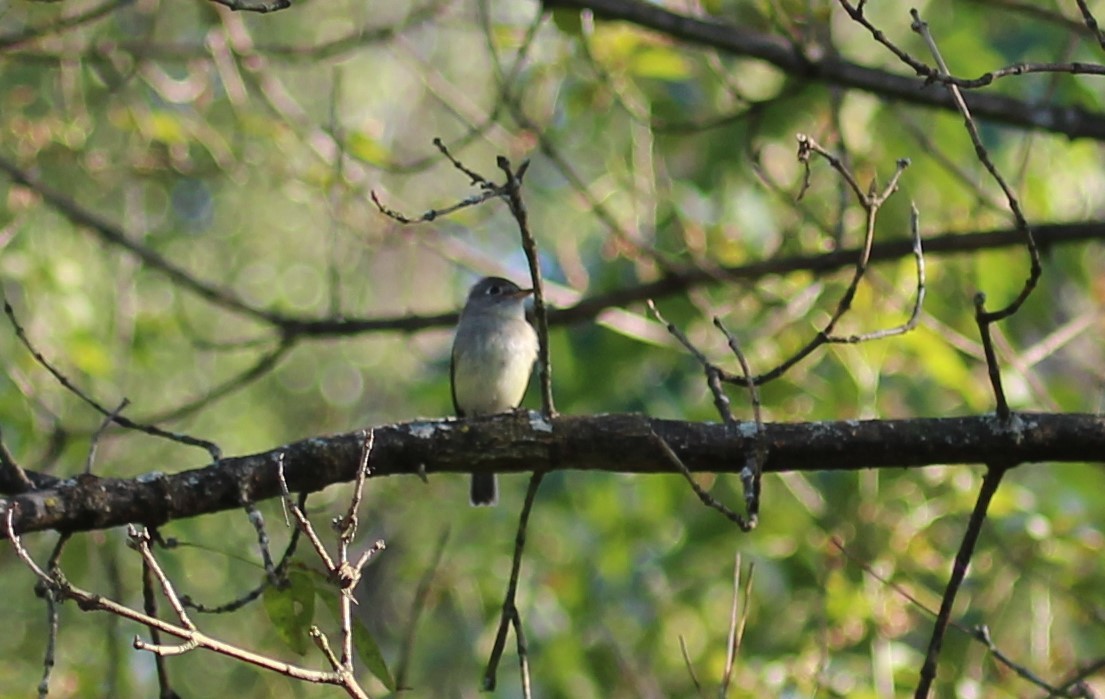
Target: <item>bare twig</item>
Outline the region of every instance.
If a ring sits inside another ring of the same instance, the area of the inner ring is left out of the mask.
[[[54,367],[33,345],[15,315],[14,310],[5,296],[3,300],[3,308],[19,339],[40,365],[44,368],[64,387],[98,412],[112,421],[124,427],[192,446],[200,447],[206,449],[216,463],[221,457],[221,450],[212,442],[185,435],[167,431],[152,425],[135,422],[106,408],[79,388],[59,370]]]
[[[539,341],[538,361],[539,365],[542,402],[542,412],[546,418],[554,417],[556,412],[552,391],[547,311],[545,293],[536,242],[529,228],[527,212],[521,193],[522,179],[529,165],[529,161],[525,161],[515,170],[504,156],[499,156],[496,163],[506,177],[503,197],[506,201],[519,230],[522,246],[527,259],[534,291],[534,311]]]
[[[143,611],[151,617],[158,617],[158,608],[154,585],[154,576],[152,568],[143,560],[142,572]],[[177,695],[172,689],[165,655],[154,653],[154,659],[159,689],[159,698],[173,697]],[[155,626],[148,627],[151,641],[155,646],[163,645],[160,630]]]
[[[0,169],[14,182],[32,190],[52,208],[61,214],[76,226],[87,228],[102,240],[128,251],[149,267],[160,271],[180,287],[193,293],[213,304],[261,321],[276,322],[276,316],[252,307],[231,292],[199,280],[159,253],[131,239],[124,230],[109,220],[83,207],[67,195],[43,182],[36,176],[20,168],[13,162],[0,155]]]
[[[506,593],[504,597],[498,630],[489,660],[485,670],[482,684],[484,691],[493,691],[496,686],[498,665],[505,649],[506,635],[512,623],[517,631],[522,627],[516,605],[516,596],[530,515],[536,496],[544,475],[544,471],[535,471],[530,479],[516,532],[511,572]],[[528,683],[528,674],[523,674],[523,683]],[[519,646],[520,650],[524,650],[524,646]]]
[[[853,344],[886,338],[907,333],[915,328],[919,321],[926,293],[925,280],[925,263],[919,227],[919,213],[915,204],[911,203],[910,224],[917,281],[915,290],[913,307],[908,318],[902,323],[896,326],[873,331],[845,336],[829,336],[825,342],[843,344]]]
[[[1004,465],[989,464],[974,507],[954,562],[952,572],[946,587],[936,619],[923,665],[920,672],[920,680],[914,695],[915,699],[927,699],[930,693],[931,686],[936,677],[936,667],[942,644],[950,619],[956,596],[963,581],[991,501],[1008,467]]]
[[[949,626],[970,638],[985,645],[999,663],[1009,668],[1026,680],[1047,691],[1056,693],[1048,696],[1071,696],[1064,689],[1053,687],[1025,666],[1014,661],[997,647],[992,640],[988,629],[985,625],[969,627],[955,619],[949,619]],[[903,586],[882,575],[866,562],[862,560],[846,547],[840,539],[834,536],[829,542],[853,563],[859,566],[864,572],[892,590],[913,605],[932,617],[936,617],[939,613],[925,604]]]
[[[755,448],[747,459],[747,463],[740,473],[749,525],[755,527],[758,520],[762,474],[768,455],[768,449],[763,422],[759,390],[755,382],[751,380],[751,370],[735,336],[728,330],[719,318],[715,317],[712,322],[723,333],[731,350],[737,358],[748,388],[755,429]]]
[[[1022,211],[1019,200],[991,160],[983,143],[976,124],[958,86],[948,83],[946,87],[963,118],[965,126],[979,160],[1004,193],[1010,210],[1014,217],[1017,229],[1023,236],[1030,258],[1030,267],[1029,274],[1019,294],[1006,306],[996,311],[981,314],[982,321],[988,323],[1002,320],[1016,313],[1035,288],[1042,273],[1039,251],[1033,234]],[[950,74],[927,24],[915,9],[911,9],[910,13],[913,19],[911,29],[921,35],[936,61],[941,72],[945,75]]]
[[[1004,421],[1010,418],[1011,412],[1004,393],[1001,377],[1000,368],[996,355],[990,331],[990,323],[986,319],[985,305],[986,295],[980,292],[975,295],[974,301],[976,322],[979,328],[989,379],[995,395],[997,415]]]
[[[749,564],[748,579],[743,590],[743,604],[737,605],[741,598],[741,557],[739,551],[735,557],[734,567],[733,596],[731,608],[729,629],[726,647],[726,660],[720,692],[721,697],[727,697],[736,656],[741,646],[750,608],[750,597],[754,564]],[[738,605],[741,610],[738,617]]]
[[[267,532],[263,515],[253,502],[247,499],[247,495],[243,492],[243,505],[248,518],[256,533],[263,566],[268,580],[270,584],[278,584],[277,571],[270,550],[270,541]]]
[[[404,634],[399,657],[396,665],[395,680],[395,687],[398,692],[407,689],[407,676],[413,655],[418,624],[420,616],[427,606],[432,584],[437,573],[450,535],[447,527],[439,538],[429,564],[420,579],[412,599],[409,620]]]
[[[754,521],[748,520],[733,511],[712,496],[696,482],[691,471],[666,441],[654,432],[652,436],[654,444],[658,447],[661,453],[673,467],[682,474],[702,503],[718,512],[727,519],[736,524],[744,531],[750,531],[755,525]]]
[[[183,606],[198,613],[217,614],[232,612],[254,601],[263,594],[264,590],[273,585],[282,585],[286,578],[286,572],[297,546],[302,531],[297,527],[292,529],[288,544],[280,560],[276,565],[272,574],[266,574],[258,586],[241,596],[221,605],[211,606],[204,605],[196,602],[188,595],[181,595],[181,602]],[[296,505],[300,510],[304,510],[308,493],[300,493]]]
[[[98,20],[126,6],[133,4],[134,0],[109,0],[101,4],[94,6],[71,16],[61,18],[43,25],[28,27],[16,32],[0,36],[0,51],[7,51],[44,37],[58,34]]]
[[[91,474],[95,460],[96,453],[99,441],[106,429],[129,403],[128,399],[124,397],[120,403],[110,414],[106,416],[92,436],[89,450],[86,459],[84,474]]]
[[[1093,33],[1102,49],[1105,49],[1105,32],[1102,31],[1095,17],[1084,0],[1076,0],[1076,3],[1082,15],[1086,27]]]
[[[532,699],[532,686],[529,665],[528,650],[522,622],[516,607],[511,615],[511,623],[515,632],[516,644],[516,649],[518,656],[520,675],[520,681],[523,699]]]
[[[15,494],[35,489],[35,484],[11,454],[3,440],[0,430],[0,479],[4,484],[2,492],[6,494]]]
[[[149,644],[135,637],[134,648],[167,655],[177,654],[191,648],[203,648],[293,678],[316,683],[343,685],[343,678],[337,674],[311,670],[288,664],[217,640],[195,629],[190,623],[173,624],[127,607],[101,595],[92,593],[71,585],[63,576],[47,573],[32,558],[13,529],[15,510],[10,507],[4,515],[3,532],[16,554],[38,579],[61,598],[74,600],[86,611],[104,611],[133,622],[155,628],[161,632],[185,640],[185,645],[172,647]],[[134,542],[141,552],[143,545],[148,552],[148,545],[140,534]],[[154,574],[161,580],[164,576],[154,561]],[[171,585],[163,589],[166,595],[174,595]],[[177,602],[170,605],[179,612],[184,609]],[[149,560],[153,557],[143,554],[143,560]]]
[[[836,308],[821,331],[796,352],[769,371],[753,377],[724,372],[721,377],[723,381],[739,385],[764,384],[781,376],[825,343],[851,343],[903,333],[914,327],[923,297],[923,266],[919,267],[918,302],[910,319],[903,325],[893,330],[876,332],[869,335],[835,336],[833,332],[838,322],[849,310],[871,260],[877,214],[887,199],[897,191],[899,179],[910,164],[908,159],[898,159],[894,173],[886,186],[880,191],[873,185],[866,193],[855,177],[841,160],[805,134],[798,134],[798,159],[806,168],[806,184],[809,179],[809,160],[812,153],[825,159],[839,173],[853,193],[866,214],[865,236],[854,264],[852,278],[837,304]],[[919,257],[919,235],[914,217],[914,240],[912,248],[915,257]],[[807,187],[804,182],[802,192]]]
[[[49,692],[49,679],[56,662],[56,650],[59,631],[59,621],[58,604],[61,600],[54,591],[40,582],[36,587],[36,591],[45,599],[47,615],[47,639],[43,662],[43,673],[38,688],[38,695],[40,699],[45,699]],[[71,537],[70,533],[61,533],[47,562],[47,570],[56,576],[59,571],[59,563],[64,547]]]
[[[697,693],[700,697],[704,696],[703,692],[703,688],[696,674],[688,653],[684,636],[681,634],[679,637],[679,641],[681,653],[685,666]]]

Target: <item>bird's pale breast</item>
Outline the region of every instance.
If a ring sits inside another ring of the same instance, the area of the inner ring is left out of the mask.
[[[537,352],[536,336],[531,326],[523,319],[510,319],[512,332],[488,332],[488,327],[481,322],[462,324],[462,331],[468,336],[457,342],[454,357],[454,394],[457,405],[466,415],[489,414],[508,411],[519,405],[525,393]],[[503,320],[497,317],[496,325]]]

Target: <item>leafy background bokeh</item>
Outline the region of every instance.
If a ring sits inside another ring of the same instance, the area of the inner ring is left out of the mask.
[[[762,63],[687,47],[643,30],[561,11],[540,20],[536,3],[446,2],[429,5],[308,1],[269,15],[234,14],[207,2],[114,2],[100,20],[0,50],[0,153],[185,270],[262,308],[308,316],[376,317],[445,312],[457,308],[469,283],[487,272],[526,278],[516,230],[502,203],[491,202],[422,226],[402,227],[378,213],[368,192],[409,215],[450,204],[474,191],[430,143],[440,136],[469,167],[495,178],[495,156],[532,160],[523,191],[556,303],[657,277],[661,263],[725,265],[859,244],[863,214],[825,163],[814,161],[810,189],[802,200],[794,134],[807,133],[847,158],[862,183],[888,180],[899,157],[912,163],[878,219],[877,240],[908,237],[910,201],[917,203],[923,235],[1011,227],[1004,201],[979,165],[958,115],[907,106],[785,75]],[[754,567],[748,621],[729,696],[896,696],[912,691],[932,617],[863,570],[862,561],[935,608],[981,479],[978,467],[791,474],[765,479],[762,526],[747,536],[699,503],[679,477],[558,472],[547,477],[530,529],[520,597],[540,697],[692,696],[695,689],[679,644],[701,682],[716,687],[724,668],[735,555]],[[105,405],[129,398],[129,417],[157,416],[202,397],[280,344],[266,323],[213,305],[119,248],[74,225],[34,194],[0,182],[0,279],[35,346]],[[409,676],[413,696],[475,697],[507,579],[524,476],[504,476],[499,508],[469,509],[463,477],[374,479],[366,490],[362,541],[387,540],[359,592],[358,614],[390,664],[399,657],[417,585],[447,537],[418,626]],[[1104,475],[1099,465],[1035,465],[1012,471],[996,497],[956,613],[959,622],[988,625],[1001,650],[1049,679],[1105,654]],[[1017,293],[1028,270],[1023,249],[927,259],[927,299],[919,329],[892,340],[820,350],[762,391],[765,419],[785,421],[963,415],[993,410],[970,299],[981,289],[997,307]],[[449,412],[447,325],[412,334],[380,333],[299,341],[256,381],[167,425],[243,455],[302,438]],[[1019,314],[996,328],[1013,409],[1100,412],[1105,401],[1104,251],[1098,243],[1048,249],[1041,285]],[[556,405],[566,414],[635,411],[688,420],[717,419],[700,369],[635,303],[628,316],[552,329]],[[805,343],[826,320],[850,276],[848,270],[702,287],[658,304],[711,357],[734,366],[709,319],[716,313],[737,333],[756,371],[770,368]],[[99,418],[45,374],[8,329],[0,334],[0,424],[5,442],[24,465],[70,476],[82,469]],[[1034,223],[1100,219],[1105,196],[1100,143],[984,124],[983,139]],[[1015,61],[1101,60],[1098,46],[1068,29],[977,2],[917,3],[956,74],[972,76]],[[152,660],[129,647],[140,627],[63,606],[53,696],[150,696],[157,690]],[[171,523],[162,532],[189,545],[157,554],[181,592],[209,605],[226,601],[261,581],[255,534],[240,512]],[[826,38],[847,59],[900,72],[901,67],[831,3],[704,2],[702,10],[754,30]],[[3,547],[0,695],[27,695],[39,680],[46,633],[32,575]],[[181,696],[308,697],[337,695],[205,653],[170,660],[171,678]],[[139,606],[137,558],[115,530],[75,536],[61,563],[71,581]],[[944,649],[937,696],[1030,696],[1033,689],[955,630]],[[843,325],[846,333],[893,326],[907,316],[916,282],[912,259],[874,266]],[[120,477],[202,466],[202,451],[132,433],[109,432],[100,443],[95,472]],[[257,603],[231,616],[200,616],[202,628],[219,638],[323,668],[316,651],[296,658]],[[992,91],[1105,110],[1099,82],[1088,77],[1031,75],[999,81]],[[96,2],[7,2],[0,5],[0,38],[77,15]],[[872,2],[867,16],[901,46],[925,55],[901,6]],[[310,501],[319,523],[341,511],[349,489],[336,486]],[[520,696],[510,652],[496,696]],[[725,502],[740,503],[739,483],[721,477],[711,492]],[[287,540],[278,504],[262,504],[276,542]],[[1038,351],[1050,332],[1082,329],[1050,351]],[[53,537],[35,534],[26,543],[42,561]],[[321,602],[316,620],[331,632],[336,626]],[[739,414],[750,417],[744,393],[732,393]],[[318,568],[301,549],[301,571]]]

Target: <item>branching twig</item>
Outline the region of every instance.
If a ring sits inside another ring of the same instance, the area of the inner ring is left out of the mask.
[[[741,470],[740,475],[749,525],[754,528],[758,520],[760,502],[761,484],[763,469],[768,457],[768,448],[765,433],[758,386],[751,379],[751,369],[734,335],[727,329],[719,318],[715,316],[713,323],[723,333],[731,350],[739,362],[749,393],[755,428],[755,447],[746,460],[746,466]]]
[[[900,159],[887,185],[879,192],[872,183],[870,191],[864,192],[856,178],[842,161],[805,134],[799,134],[798,160],[806,167],[806,175],[800,195],[805,191],[810,177],[809,160],[811,154],[816,154],[824,158],[839,173],[853,193],[866,214],[865,236],[853,268],[852,279],[839,300],[836,308],[821,331],[796,352],[769,371],[753,377],[724,372],[721,377],[723,381],[739,385],[764,384],[781,376],[821,346],[828,343],[853,343],[902,333],[914,327],[923,297],[923,265],[919,265],[918,301],[909,320],[903,325],[891,330],[875,332],[870,335],[835,336],[833,332],[838,322],[849,310],[871,260],[876,219],[879,210],[886,200],[897,191],[898,181],[911,162],[907,159]],[[915,224],[913,250],[915,256],[919,256],[919,235]]]
[[[521,625],[516,604],[516,596],[529,519],[538,490],[544,476],[544,471],[537,471],[531,476],[522,508],[516,533],[511,572],[506,593],[503,602],[499,626],[483,679],[482,686],[485,691],[493,691],[496,686],[498,664],[505,649],[506,636],[511,624],[515,625],[516,631],[520,629]],[[523,675],[523,683],[528,682],[528,675]],[[519,645],[520,652],[525,646]]]
[[[89,450],[86,459],[84,474],[91,474],[99,441],[106,429],[129,403],[128,399],[124,397],[120,403],[110,414],[106,416],[92,436]]]
[[[992,162],[984,145],[973,117],[958,87],[954,83],[946,86],[957,108],[963,117],[965,126],[975,149],[976,156],[1002,190],[1014,217],[1017,229],[1023,234],[1030,258],[1030,267],[1029,274],[1019,294],[1006,306],[996,311],[982,314],[981,318],[987,323],[999,321],[1015,314],[1035,288],[1042,272],[1039,252],[1033,234],[1021,209],[1020,203],[1015,194]],[[917,10],[911,9],[910,13],[913,19],[911,29],[921,35],[932,54],[942,74],[947,75],[949,71],[929,30],[927,23],[922,20]]]
[[[727,519],[736,524],[744,531],[750,531],[755,525],[754,521],[748,520],[733,511],[712,496],[695,481],[692,473],[679,456],[663,438],[653,433],[653,441],[667,461],[683,475],[692,489],[704,505],[718,512]]]
[[[140,624],[156,628],[161,632],[185,640],[184,646],[167,647],[149,644],[138,638],[134,639],[134,648],[169,655],[178,653],[187,648],[203,648],[293,678],[311,682],[329,684],[343,684],[338,674],[315,671],[288,664],[214,639],[195,629],[190,621],[182,620],[181,624],[170,623],[127,607],[103,596],[86,591],[69,583],[63,576],[47,573],[32,558],[13,529],[14,509],[10,508],[4,514],[4,532],[16,554],[38,579],[61,598],[74,600],[86,611],[104,611]],[[148,550],[148,543],[143,542],[144,537],[137,535],[135,543],[141,553],[143,545]],[[154,561],[155,575],[161,579],[164,575]],[[164,594],[176,596],[170,584]],[[184,611],[178,602],[170,604],[175,609]]]
[[[1053,687],[1025,666],[1014,661],[993,643],[988,628],[984,625],[971,628],[954,619],[949,619],[948,625],[966,636],[985,645],[999,663],[1009,668],[1024,679],[1049,692],[1049,696],[1071,696],[1063,689]],[[891,589],[914,606],[933,617],[937,616],[938,612],[926,605],[915,595],[899,584],[880,574],[869,564],[858,557],[846,547],[840,539],[834,536],[830,540],[833,546],[870,576]]]
[[[137,423],[106,408],[79,388],[59,370],[54,367],[33,345],[15,315],[14,310],[5,296],[3,300],[3,309],[14,329],[18,338],[39,364],[44,368],[64,387],[102,415],[114,422],[124,427],[192,446],[200,447],[206,449],[216,463],[221,457],[221,450],[213,442],[164,430],[153,425]]]
[[[196,602],[188,595],[181,595],[181,602],[184,607],[200,613],[215,614],[221,614],[235,611],[257,599],[271,585],[281,585],[285,579],[286,572],[296,548],[302,531],[297,527],[292,529],[288,544],[280,560],[276,565],[272,574],[267,574],[258,586],[241,596],[221,605],[211,606],[204,605]],[[304,492],[299,494],[296,505],[300,510],[304,510],[308,494]]]

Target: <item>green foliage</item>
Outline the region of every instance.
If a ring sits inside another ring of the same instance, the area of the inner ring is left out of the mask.
[[[263,591],[262,600],[265,611],[282,641],[296,654],[302,656],[306,654],[310,646],[310,630],[315,622],[314,615],[316,591],[309,574],[303,571],[293,570],[288,573],[286,586],[269,586]]]
[[[384,318],[454,311],[478,275],[526,276],[514,221],[496,200],[411,228],[382,216],[369,195],[413,218],[477,192],[431,145],[439,136],[468,167],[496,180],[495,156],[532,160],[523,191],[554,305],[657,280],[670,270],[705,268],[722,280],[654,300],[710,359],[738,371],[713,316],[733,331],[757,373],[797,353],[829,320],[853,270],[796,271],[725,283],[725,267],[859,246],[866,228],[863,212],[837,172],[816,157],[807,171],[795,158],[795,135],[803,132],[846,160],[861,187],[888,181],[900,157],[912,162],[876,221],[876,242],[909,239],[910,202],[918,205],[922,237],[1012,227],[1004,197],[979,163],[959,115],[884,99],[577,11],[556,10],[537,28],[538,4],[497,2],[430,8],[336,0],[254,17],[202,2],[129,3],[101,18],[0,49],[0,154],[147,250],[146,260],[69,219],[40,195],[0,177],[0,283],[37,350],[107,407],[129,399],[126,415],[217,442],[229,455],[264,450],[305,437],[449,412],[448,329],[303,338],[256,376],[248,373],[285,339],[265,321],[190,290],[150,256],[254,308],[301,317]],[[737,552],[751,581],[747,621],[728,696],[900,696],[912,693],[948,572],[981,481],[979,469],[960,465],[905,471],[822,472],[810,470],[765,478],[761,527],[746,536],[699,502],[681,477],[559,471],[545,478],[529,533],[518,597],[539,697],[691,696],[716,693],[724,673]],[[410,628],[415,628],[405,680],[412,696],[475,697],[494,638],[526,478],[505,475],[499,508],[469,509],[463,477],[370,480],[362,513],[364,537],[388,541],[358,587],[354,627],[359,675],[375,694],[394,691]],[[999,649],[1051,681],[1098,657],[1105,637],[1102,615],[1105,483],[1099,466],[1036,464],[1012,471],[996,496],[954,618],[965,628],[986,623]],[[963,415],[994,410],[971,299],[981,290],[995,309],[1019,293],[1028,267],[1023,247],[926,258],[926,303],[915,331],[869,344],[824,346],[760,391],[765,420],[792,421]],[[1104,256],[1100,244],[1048,248],[1040,285],[1018,315],[994,327],[1007,395],[1014,410],[1102,411]],[[654,320],[641,300],[550,333],[556,403],[567,414],[633,411],[686,420],[718,420],[701,368]],[[40,368],[5,324],[0,334],[0,427],[5,444],[25,466],[69,478],[82,471],[99,417]],[[982,123],[982,139],[1033,223],[1089,220],[1103,209],[1100,143]],[[952,72],[967,78],[1020,61],[1100,60],[1098,45],[1065,27],[982,2],[921,5]],[[206,634],[291,662],[328,670],[307,634],[311,624],[337,639],[337,593],[302,549],[285,588],[267,588],[260,602],[230,615],[196,615]],[[145,628],[63,604],[52,696],[148,696],[157,691],[152,659],[128,645]],[[189,545],[155,552],[181,594],[215,607],[261,582],[255,531],[238,512],[167,523],[161,532]],[[830,2],[701,2],[714,19],[870,67],[904,73],[903,65]],[[0,696],[26,696],[39,681],[46,632],[31,573],[3,553]],[[173,686],[182,696],[321,697],[336,694],[198,652],[168,659]],[[140,564],[114,531],[73,537],[60,565],[74,583],[141,609]],[[1036,691],[954,627],[946,639],[935,696],[1021,696]],[[837,331],[859,334],[904,323],[917,289],[913,259],[874,263]],[[94,473],[118,477],[204,466],[208,456],[193,448],[110,429],[99,443]],[[983,92],[1102,110],[1100,80],[1061,74],[1004,78]],[[79,1],[6,4],[0,14],[0,40],[89,9]],[[899,3],[866,3],[867,17],[916,58],[929,58]],[[310,499],[311,519],[323,523],[348,504],[348,488],[333,488]],[[276,554],[288,539],[279,504],[262,503]],[[703,478],[713,496],[739,510],[739,481]],[[499,670],[500,695],[517,696],[513,638]],[[46,561],[53,537],[26,537],[35,560]],[[738,418],[752,417],[747,391],[728,392]],[[432,547],[445,531],[449,540],[438,563]]]

